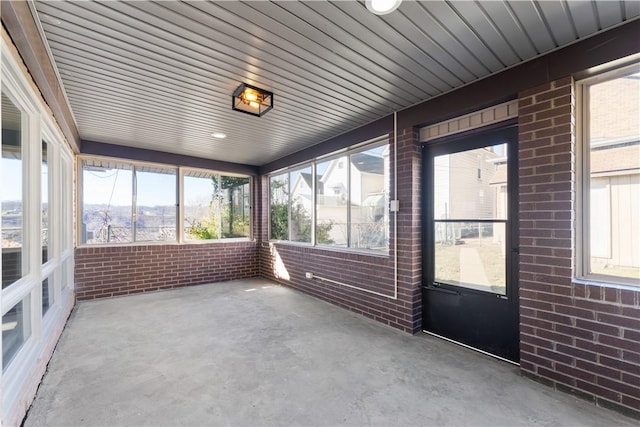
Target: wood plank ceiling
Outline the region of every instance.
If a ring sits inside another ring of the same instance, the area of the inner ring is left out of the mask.
[[[417,103],[429,99],[640,16],[640,1],[406,1],[394,13],[382,16],[370,14],[362,1],[217,1],[213,2],[143,1],[36,1],[34,11],[43,29],[82,139],[150,149],[259,166],[310,146]],[[231,93],[242,81],[275,92],[275,108],[262,118],[231,111]],[[225,132],[226,139],[213,139],[211,132]]]

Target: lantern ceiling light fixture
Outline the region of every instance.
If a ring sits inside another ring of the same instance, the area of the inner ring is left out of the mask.
[[[366,6],[369,11],[377,15],[384,15],[388,14],[392,12],[398,8],[402,1],[403,0],[366,0],[365,3]]]
[[[239,111],[259,117],[265,114],[273,108],[273,93],[247,84],[243,83],[232,93],[232,106],[233,110]]]

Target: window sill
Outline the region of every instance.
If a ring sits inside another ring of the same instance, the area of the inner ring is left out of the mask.
[[[232,243],[251,242],[255,242],[255,240],[245,237],[238,238],[219,239],[201,240],[186,240],[181,243],[176,244],[184,245],[195,244],[193,245],[208,244],[219,244]]]
[[[178,246],[191,245],[214,244],[239,243],[240,242],[255,242],[255,240],[248,238],[231,238],[227,239],[197,240],[189,240],[181,242],[175,241],[159,241],[137,242],[118,243],[100,244],[89,244],[83,243],[77,246],[78,249],[91,248],[125,247],[156,246]]]
[[[384,251],[350,248],[336,246],[317,244],[319,245],[313,245],[310,243],[275,240],[271,240],[264,243],[270,246],[275,244],[279,245],[288,246],[303,247],[313,249],[349,254],[370,256],[380,258],[388,259],[390,255],[388,250]]]
[[[635,291],[640,291],[640,281],[636,281],[632,279],[626,279],[603,276],[590,276],[586,277],[574,277],[571,282],[577,284],[624,289]]]

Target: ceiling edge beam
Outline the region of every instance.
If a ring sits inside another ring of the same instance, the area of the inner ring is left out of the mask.
[[[27,1],[2,1],[1,20],[44,99],[51,110],[60,128],[68,142],[77,154],[80,150],[80,137],[72,114],[40,33]]]
[[[413,127],[433,124],[516,98],[518,92],[565,77],[575,75],[591,68],[632,55],[640,53],[640,18],[595,35],[503,71],[497,73],[401,111],[398,114],[398,129],[407,129]]]
[[[293,165],[329,154],[362,142],[368,141],[386,134],[393,134],[393,115],[388,115],[358,128],[329,139],[261,166],[259,170],[262,175]]]
[[[81,154],[112,157],[130,160],[164,164],[168,165],[177,166],[198,168],[226,172],[251,175],[257,175],[259,171],[257,166],[248,165],[202,158],[134,147],[99,142],[87,140],[82,140],[82,149]]]
[[[404,130],[440,122],[503,102],[515,99],[520,91],[556,80],[560,78],[581,73],[591,68],[635,54],[640,53],[640,18],[595,35],[568,46],[474,82],[398,112],[398,130]],[[387,116],[371,123],[264,165],[260,167],[260,173],[265,174],[324,155],[368,139],[367,134],[370,138],[392,131],[392,116]]]

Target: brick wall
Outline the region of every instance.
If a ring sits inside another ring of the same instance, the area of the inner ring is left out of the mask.
[[[640,414],[640,290],[593,284],[588,285],[572,282],[575,255],[573,249],[575,233],[575,110],[574,83],[571,78],[565,78],[519,93],[520,239],[520,260],[521,370],[560,389],[571,392],[602,405],[634,414]]]
[[[420,151],[416,133],[411,130],[398,134],[398,174],[400,209],[398,217],[398,296],[395,300],[345,286],[316,279],[305,279],[305,272],[310,272],[329,279],[382,294],[394,296],[394,268],[393,235],[390,243],[391,249],[389,255],[370,255],[365,253],[284,243],[268,243],[268,185],[265,176],[260,183],[262,200],[260,215],[260,274],[319,298],[357,313],[410,333],[416,333],[421,327],[421,295],[420,291],[421,271],[420,194]],[[393,176],[390,183],[393,188]]]
[[[131,294],[229,280],[258,276],[258,260],[255,242],[225,242],[204,244],[124,246],[112,247],[80,247],[75,250],[75,290],[77,299],[82,300]]]

